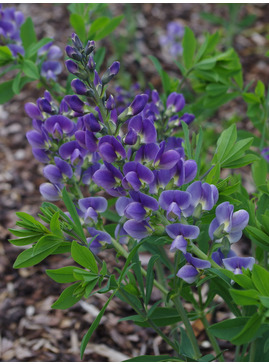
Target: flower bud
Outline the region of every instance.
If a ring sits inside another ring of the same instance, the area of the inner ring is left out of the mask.
[[[120,63],[117,61],[116,61],[108,68],[102,77],[102,82],[103,84],[107,84],[119,71],[120,67]]]
[[[43,119],[43,116],[41,112],[37,106],[33,103],[29,103],[31,102],[25,104],[25,110],[28,116],[33,119]]]
[[[68,45],[66,48],[66,53],[68,56],[69,57],[75,60],[80,61],[82,60],[82,54],[72,47]]]
[[[86,55],[90,55],[88,54],[92,53],[96,46],[95,43],[95,41],[91,40],[90,42],[89,40],[86,46],[85,51]]]
[[[80,51],[83,50],[84,46],[83,48],[83,44],[76,33],[73,33],[72,36],[72,41],[74,45],[75,48]]]
[[[113,96],[114,95],[110,95],[106,102],[106,108],[109,110],[113,110],[116,106],[115,100]]]
[[[49,183],[42,183],[39,189],[41,194],[46,200],[51,201],[58,201],[60,198],[60,192],[61,194],[60,188],[56,185]]]
[[[74,79],[73,81],[72,79],[71,86],[72,88],[76,94],[81,95],[86,95],[88,90],[86,86],[82,81],[78,79]]]
[[[96,67],[96,62],[95,64],[94,60],[92,56],[90,56],[88,62],[88,64],[87,64],[90,71],[92,72],[94,71]]]
[[[75,62],[71,60],[66,60],[68,61],[65,61],[66,66],[68,71],[73,74],[76,75],[80,74],[79,73],[79,69],[78,66]]]

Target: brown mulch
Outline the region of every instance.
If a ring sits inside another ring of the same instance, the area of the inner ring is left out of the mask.
[[[59,295],[64,286],[53,282],[45,273],[45,269],[56,268],[72,264],[72,260],[67,255],[50,257],[36,267],[15,270],[11,267],[21,249],[11,245],[8,240],[11,236],[7,229],[15,226],[16,218],[15,211],[24,211],[36,216],[42,201],[39,191],[39,185],[46,180],[42,175],[42,165],[33,158],[31,150],[24,135],[31,128],[31,121],[25,114],[23,106],[25,102],[34,101],[43,94],[34,83],[25,87],[22,92],[6,105],[0,107],[0,297],[0,361],[80,361],[79,350],[81,339],[105,302],[106,296],[97,295],[67,310],[51,310],[51,305]],[[152,54],[158,57],[164,66],[171,74],[178,75],[177,69],[161,51],[158,41],[158,35],[164,31],[168,22],[175,19],[181,20],[183,24],[191,27],[199,38],[203,32],[216,30],[216,28],[200,18],[201,11],[213,12],[222,16],[227,16],[226,10],[222,7],[214,4],[131,4],[132,8],[137,17],[138,27],[133,45],[138,49],[142,56],[139,62],[134,59],[130,47],[124,59],[126,69],[130,71],[135,82],[137,70],[142,69],[146,76],[156,87],[160,87],[160,81],[147,56]],[[128,321],[118,322],[120,318],[130,315],[134,312],[116,298],[109,306],[101,322],[85,352],[84,361],[121,361],[133,356],[147,354],[172,353],[164,342],[150,329],[146,329],[135,326]],[[261,79],[266,85],[269,80],[269,69],[267,59],[264,55],[269,46],[265,36],[268,32],[269,4],[244,5],[242,12],[256,15],[257,19],[252,27],[236,36],[234,45],[242,60],[247,81]],[[68,22],[69,15],[65,5],[41,4],[19,4],[17,8],[33,18],[39,39],[46,36],[54,37],[56,44],[63,49],[72,31]],[[233,102],[221,109],[214,121],[226,120],[232,115],[237,113],[244,117],[246,109],[242,102]],[[195,324],[195,331],[204,354],[212,352],[200,321]],[[115,255],[110,251],[103,253],[103,257],[111,267],[115,261]],[[124,11],[124,4],[111,5],[112,14],[117,15]],[[229,317],[224,305],[218,312],[217,320],[221,320]],[[224,353],[227,360],[233,360],[233,350]],[[117,32],[124,35],[126,24],[122,23]],[[241,246],[247,255],[248,244],[243,242]],[[107,39],[103,43],[112,51]],[[154,299],[158,299],[158,292],[153,291]],[[223,343],[222,348],[232,349]],[[169,335],[169,327],[165,331]]]

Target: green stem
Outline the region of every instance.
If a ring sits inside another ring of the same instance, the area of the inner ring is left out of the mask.
[[[257,340],[255,340],[251,343],[250,350],[249,362],[254,362],[255,360],[256,348],[257,344]]]
[[[176,296],[172,298],[172,299],[179,314],[185,326],[186,331],[189,338],[191,342],[195,355],[194,359],[198,360],[201,356],[201,355],[198,343],[195,336],[193,329],[188,318],[185,310],[183,306],[179,296]]]
[[[239,345],[237,345],[236,348],[235,353],[235,357],[234,361],[237,362],[241,361],[240,360],[240,350],[241,346]]]
[[[121,244],[116,241],[116,240],[112,238],[112,243],[116,251],[119,253],[127,259],[129,254],[128,253],[122,246]],[[154,279],[154,284],[163,294],[167,295],[168,293],[167,289],[160,284],[159,282]],[[146,273],[145,269],[141,268],[142,273],[145,278],[147,275],[147,271]]]
[[[218,359],[223,362],[224,360],[221,349],[220,348],[216,339],[211,333],[209,330],[209,324],[204,313],[204,311],[201,317],[200,317],[205,329],[207,335],[217,356],[219,355]]]

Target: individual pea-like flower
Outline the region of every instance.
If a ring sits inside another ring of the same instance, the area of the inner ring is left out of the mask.
[[[183,49],[181,44],[184,33],[184,28],[180,23],[176,21],[171,21],[173,22],[169,22],[167,26],[167,30],[165,35],[160,36],[159,40],[162,47],[164,51],[168,51],[172,57],[176,58],[182,54]]]
[[[39,62],[42,63],[41,68],[41,76],[45,77],[48,81],[49,80],[51,79],[55,81],[57,80],[57,76],[62,72],[62,66],[59,60],[63,55],[63,54],[61,50],[58,46],[54,45],[53,46],[53,42],[49,42],[38,50],[38,57],[40,58]],[[45,61],[42,60],[45,58]]]
[[[123,196],[127,193],[125,191],[121,186],[123,176],[121,172],[121,171],[111,164],[104,161],[104,165],[93,174],[92,180],[99,186],[103,188],[112,196],[118,197],[119,196]]]
[[[73,166],[78,165],[82,165],[85,157],[87,153],[87,151],[80,146],[78,142],[73,140],[65,143],[60,146],[59,150],[59,154],[61,158],[65,160],[70,159],[71,163]]]
[[[113,62],[113,64],[107,69],[103,75],[101,81],[102,79],[102,84],[104,85],[111,81],[111,80],[114,76],[118,74],[120,67],[120,62],[116,61],[117,62]]]
[[[52,183],[57,184],[62,183],[65,176],[70,179],[71,179],[73,175],[73,171],[71,166],[65,161],[58,157],[54,158],[55,165],[50,164],[45,167],[44,166],[43,172],[44,176]]]
[[[223,263],[225,268],[228,270],[232,271],[235,274],[242,274],[242,268],[252,270],[255,260],[253,257],[241,257],[236,256],[232,257],[223,259]]]
[[[138,191],[142,186],[142,184],[147,185],[145,184],[150,184],[154,179],[154,175],[152,171],[148,168],[140,163],[131,161],[133,162],[127,162],[123,167],[124,178],[123,178],[122,182],[122,186],[126,189],[132,189],[136,191]]]
[[[61,115],[54,115],[45,120],[44,126],[48,133],[53,135],[54,138],[61,139],[64,133],[69,134],[75,131],[75,125],[70,119],[65,116]]]
[[[215,185],[206,183],[202,183],[201,181],[195,181],[185,190],[191,194],[191,201],[190,205],[184,212],[185,216],[197,215],[197,217],[200,217],[200,211],[207,211],[211,210],[216,203],[218,199],[219,193],[218,195],[218,190]]]
[[[116,159],[120,158],[124,159],[126,158],[126,154],[125,150],[120,141],[113,136],[107,135],[105,136],[104,136],[99,139],[98,148],[99,153],[103,160],[109,163],[116,161]]]
[[[180,111],[184,108],[185,104],[185,100],[183,95],[175,92],[173,92],[168,96],[166,104],[167,110],[173,112],[171,113],[176,113]]]
[[[241,210],[234,212],[234,206],[228,202],[224,202],[218,206],[217,205],[216,212],[216,218],[214,218],[209,227],[209,235],[211,239],[218,243],[222,242],[222,239],[226,236],[230,243],[235,243],[241,238],[242,234],[242,230],[247,226],[249,219],[249,215],[247,211]]]
[[[199,270],[203,270],[211,267],[211,263],[208,261],[193,257],[190,253],[183,254],[187,262],[188,263],[178,270],[177,275],[177,276],[185,281],[190,284],[194,282],[199,275]]]
[[[128,144],[135,144],[137,140],[137,136],[141,137],[140,138],[140,142],[143,143],[155,143],[157,140],[157,133],[154,124],[148,119],[143,119],[141,115],[138,115],[132,118],[131,118],[128,124],[128,132],[126,136],[125,142]]]
[[[140,240],[150,235],[153,231],[152,227],[149,224],[147,220],[139,221],[134,220],[136,219],[131,219],[127,221],[126,221],[123,226],[124,229],[127,233],[129,235],[133,238],[137,240]]]
[[[159,205],[160,205],[162,209],[166,210],[167,213],[166,216],[168,220],[173,221],[177,218],[180,219],[182,211],[182,210],[186,209],[189,205],[191,200],[191,196],[188,192],[176,190],[170,190],[166,191],[163,191],[160,196],[159,201]]]
[[[219,265],[219,266],[223,266],[223,259],[228,258],[235,257],[236,255],[236,254],[231,248],[229,251],[226,255],[226,257],[223,253],[219,247],[218,250],[212,253],[211,257],[213,261]]]
[[[165,141],[160,142],[160,148],[156,156],[154,161],[154,165],[156,169],[166,169],[168,170],[173,168],[177,163],[180,159],[180,155],[177,151],[173,150],[165,150]]]
[[[61,191],[64,186],[63,184],[54,184],[50,183],[46,182],[48,183],[42,183],[39,188],[41,194],[46,200],[51,201],[56,201],[60,200],[61,196]]]
[[[178,223],[175,224],[167,225],[166,230],[167,234],[173,239],[174,239],[171,245],[170,252],[174,252],[177,250],[181,250],[185,255],[187,251],[187,240],[185,239],[196,239],[199,235],[200,231],[198,227],[193,225],[186,225]]]
[[[193,160],[185,160],[182,158],[180,158],[173,168],[171,170],[171,176],[172,174],[174,180],[174,184],[179,187],[190,182],[196,177],[197,171],[197,163]]]
[[[98,217],[98,213],[106,211],[107,207],[107,200],[103,197],[98,197],[100,196],[96,197],[88,197],[81,199],[78,200],[78,204],[80,209],[83,214],[84,223],[87,224],[92,222],[93,220],[96,224]]]
[[[103,246],[107,244],[111,244],[111,236],[107,233],[103,231],[96,230],[95,228],[91,227],[87,228],[87,229],[91,236],[90,238],[87,238],[87,243],[90,244],[89,248],[94,254],[98,254],[101,250]]]

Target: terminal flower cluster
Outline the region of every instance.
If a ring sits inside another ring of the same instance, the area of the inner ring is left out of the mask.
[[[132,102],[121,109],[116,108],[115,96],[106,94],[106,86],[119,71],[120,67],[119,62],[115,62],[101,75],[97,72],[93,56],[96,42],[90,40],[85,48],[77,35],[73,34],[72,39],[73,45],[66,48],[66,52],[70,59],[66,61],[67,70],[76,76],[71,85],[75,94],[65,96],[58,107],[47,90],[37,103],[27,103],[25,107],[26,112],[33,120],[33,129],[27,133],[27,138],[32,147],[35,158],[46,164],[43,175],[50,181],[40,186],[40,192],[48,201],[55,201],[61,198],[61,191],[65,184],[70,186],[80,218],[89,234],[90,249],[97,253],[111,243],[111,236],[102,229],[102,214],[107,208],[107,196],[116,197],[115,207],[120,219],[115,231],[115,236],[122,245],[131,239],[140,240],[151,235],[158,235],[171,239],[171,252],[181,251],[188,263],[179,269],[178,276],[191,284],[203,270],[210,267],[210,262],[193,257],[189,251],[193,240],[197,239],[200,233],[199,223],[201,216],[214,208],[218,201],[218,190],[215,185],[194,181],[197,174],[197,163],[193,160],[187,160],[184,153],[183,140],[174,136],[183,119],[189,125],[195,116],[184,112],[185,100],[182,94],[174,92],[169,95],[165,104],[161,100],[157,91],[153,90],[150,94],[140,94],[135,96]],[[248,221],[248,213],[243,210],[233,212],[234,207],[226,201],[216,207],[216,216],[210,224],[209,235],[214,242],[220,243],[225,239],[232,243],[239,240]],[[224,265],[236,266],[237,272],[242,268],[241,260],[237,260],[235,265],[222,255],[217,257]],[[87,186],[90,195],[84,196],[80,191]]]

